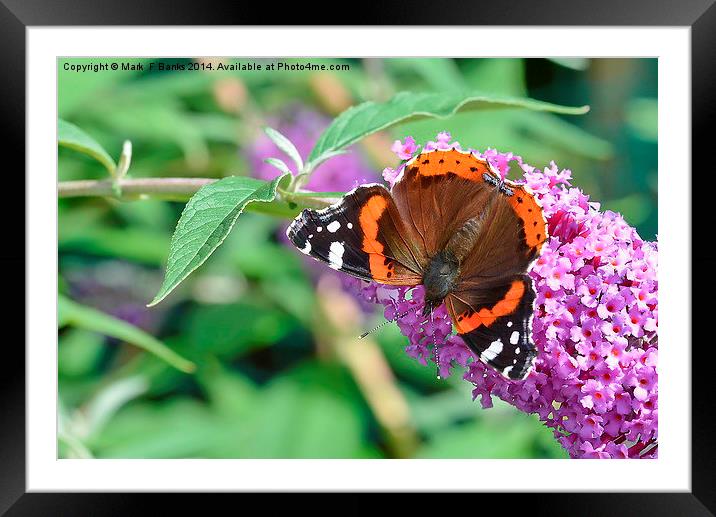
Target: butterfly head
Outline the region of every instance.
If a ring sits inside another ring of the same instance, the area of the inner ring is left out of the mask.
[[[436,307],[440,305],[444,299],[456,286],[460,271],[459,262],[457,258],[448,251],[442,251],[433,257],[428,264],[423,277],[423,284],[425,288],[425,308],[423,312],[426,316]]]

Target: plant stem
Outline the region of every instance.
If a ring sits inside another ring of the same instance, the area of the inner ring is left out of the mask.
[[[144,178],[140,179],[121,179],[115,182],[121,189],[122,194],[119,199],[134,199],[146,196],[176,198],[189,197],[195,193],[202,187],[218,180],[208,178]],[[58,197],[62,198],[75,197],[102,196],[116,197],[112,180],[80,180],[62,182],[58,183]]]
[[[184,201],[189,198],[204,186],[213,183],[217,179],[205,178],[152,178],[130,179],[123,178],[115,181],[111,180],[83,180],[60,182],[58,186],[58,198],[104,196],[126,201],[152,197],[169,200]],[[343,193],[315,193],[304,191],[293,193],[278,191],[276,200],[272,203],[253,203],[246,209],[283,217],[294,217],[301,208],[323,209],[337,200]]]
[[[291,196],[297,198],[303,197],[326,198],[333,198],[338,199],[343,197],[347,193],[343,192],[323,192],[301,191],[291,193]]]

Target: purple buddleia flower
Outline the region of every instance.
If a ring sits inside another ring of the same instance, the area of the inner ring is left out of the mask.
[[[410,159],[417,149],[417,146],[414,139],[411,137],[407,137],[404,142],[399,141],[401,140],[396,140],[391,148],[391,149],[400,159],[405,160]]]
[[[355,281],[356,292],[364,299],[382,305],[386,319],[395,319],[402,333],[408,338],[407,353],[421,362],[438,361],[440,376],[445,377],[459,367],[464,379],[474,384],[473,397],[479,398],[484,408],[492,407],[492,396],[496,396],[525,412],[536,414],[573,458],[653,458],[657,457],[658,419],[657,357],[658,353],[658,316],[657,243],[644,241],[622,216],[610,211],[603,211],[579,189],[571,186],[572,171],[559,169],[554,161],[541,170],[526,163],[518,156],[489,149],[481,153],[471,150],[476,156],[486,159],[506,178],[511,162],[521,169],[524,175],[517,179],[530,187],[541,205],[548,223],[550,238],[528,273],[534,280],[537,297],[533,325],[533,338],[539,353],[533,371],[522,381],[510,381],[475,358],[459,337],[453,333],[453,326],[444,306],[437,307],[427,319],[421,315],[424,301],[424,288],[392,287]],[[393,149],[403,162],[399,167],[386,169],[382,175],[391,186],[419,146],[409,137],[394,144]],[[424,146],[424,150],[461,148],[446,131]]]

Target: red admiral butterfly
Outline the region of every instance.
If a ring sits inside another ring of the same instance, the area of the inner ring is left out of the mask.
[[[287,230],[288,238],[304,253],[350,275],[384,284],[412,286],[422,284],[425,289],[425,315],[444,302],[457,332],[478,358],[510,379],[524,379],[529,372],[536,356],[531,330],[535,295],[532,280],[526,273],[547,238],[547,226],[540,206],[527,186],[504,180],[489,162],[465,151],[426,151],[408,162],[390,191],[380,184],[363,185],[348,193],[339,203],[318,211],[304,209]]]

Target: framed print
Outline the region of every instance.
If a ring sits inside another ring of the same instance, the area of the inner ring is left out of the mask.
[[[5,2],[2,13],[7,93],[3,101],[8,149],[25,147],[26,235],[14,237],[4,259],[8,270],[26,262],[26,347],[6,379],[3,504],[10,514],[135,512],[134,492],[420,492],[512,492],[524,502],[556,514],[712,514],[716,501],[709,475],[713,461],[706,367],[693,332],[704,327],[706,304],[695,298],[713,261],[690,250],[697,228],[713,220],[694,171],[705,161],[707,124],[713,117],[715,7],[706,2],[667,6],[601,8],[591,17],[573,4],[468,12],[445,9],[434,28],[415,11],[402,21],[385,5],[383,26],[245,26],[223,26],[231,9],[183,4],[175,9],[67,5]],[[354,23],[371,20],[367,10]]]

